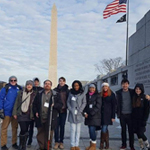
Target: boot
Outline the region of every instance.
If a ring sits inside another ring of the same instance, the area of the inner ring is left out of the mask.
[[[54,149],[58,149],[59,145],[59,143],[57,141],[54,146]]]
[[[60,149],[64,149],[64,144],[62,143],[60,143],[59,147]]]
[[[148,140],[147,140],[145,141],[144,141],[146,148],[146,150],[150,150],[150,145]]]
[[[75,150],[75,147],[71,147],[70,150]]]
[[[22,147],[22,150],[26,150],[26,146],[27,140],[29,135],[28,132],[24,135]]]
[[[104,148],[104,143],[105,137],[104,139],[105,133],[101,132],[101,135],[100,148],[98,149],[103,150]]]
[[[24,135],[21,135],[20,133],[19,138],[19,146],[18,150],[22,150],[23,148]]]
[[[89,150],[89,149],[91,146],[92,142],[90,140],[90,146],[86,147],[86,149],[84,150]]]
[[[91,146],[89,149],[90,150],[96,150],[96,141],[94,144],[92,141]]]
[[[80,148],[79,147],[75,147],[75,150],[80,150]]]
[[[104,134],[106,134],[105,137],[105,141],[106,145],[105,149],[109,149],[109,131],[107,130],[108,131]]]
[[[140,147],[140,150],[144,150],[144,146],[143,141],[142,139],[138,139]]]

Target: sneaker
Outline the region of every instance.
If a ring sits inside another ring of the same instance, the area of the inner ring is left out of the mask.
[[[64,147],[63,143],[60,143],[59,147],[60,149],[64,149]]]
[[[122,146],[121,148],[120,146],[120,150],[126,150],[126,146]]]
[[[18,149],[19,147],[17,144],[18,143],[16,143],[11,146],[15,149]]]
[[[59,143],[57,141],[54,146],[54,149],[58,149],[59,147]]]
[[[1,147],[1,150],[8,150],[7,146],[5,145]]]

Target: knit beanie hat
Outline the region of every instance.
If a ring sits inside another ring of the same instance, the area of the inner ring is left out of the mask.
[[[14,78],[17,80],[17,77],[15,76],[10,76],[9,79],[9,83],[13,77]]]
[[[106,86],[110,87],[108,86],[110,85],[106,82],[102,83],[101,87]]]
[[[92,88],[96,88],[96,86],[94,84],[90,84],[89,88],[94,87]]]
[[[32,85],[33,87],[34,84],[32,80],[27,80],[26,83],[26,87],[28,85]]]

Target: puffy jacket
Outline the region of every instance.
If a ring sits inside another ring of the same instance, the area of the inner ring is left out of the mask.
[[[14,86],[10,84],[9,83],[9,88],[7,93],[6,94],[6,89],[5,87],[1,89],[3,90],[0,91],[0,110],[3,109],[4,111],[5,116],[10,116],[11,118],[12,114],[12,113],[15,102],[19,89],[19,88],[18,86]]]

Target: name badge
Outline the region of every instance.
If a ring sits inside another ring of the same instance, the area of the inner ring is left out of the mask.
[[[75,115],[77,115],[78,111],[76,109],[75,111]]]
[[[91,104],[90,103],[89,108],[93,108],[93,105]]]
[[[71,98],[73,99],[71,100],[76,101],[76,98],[74,97]]]
[[[44,107],[49,108],[49,103],[45,102],[44,105]]]

